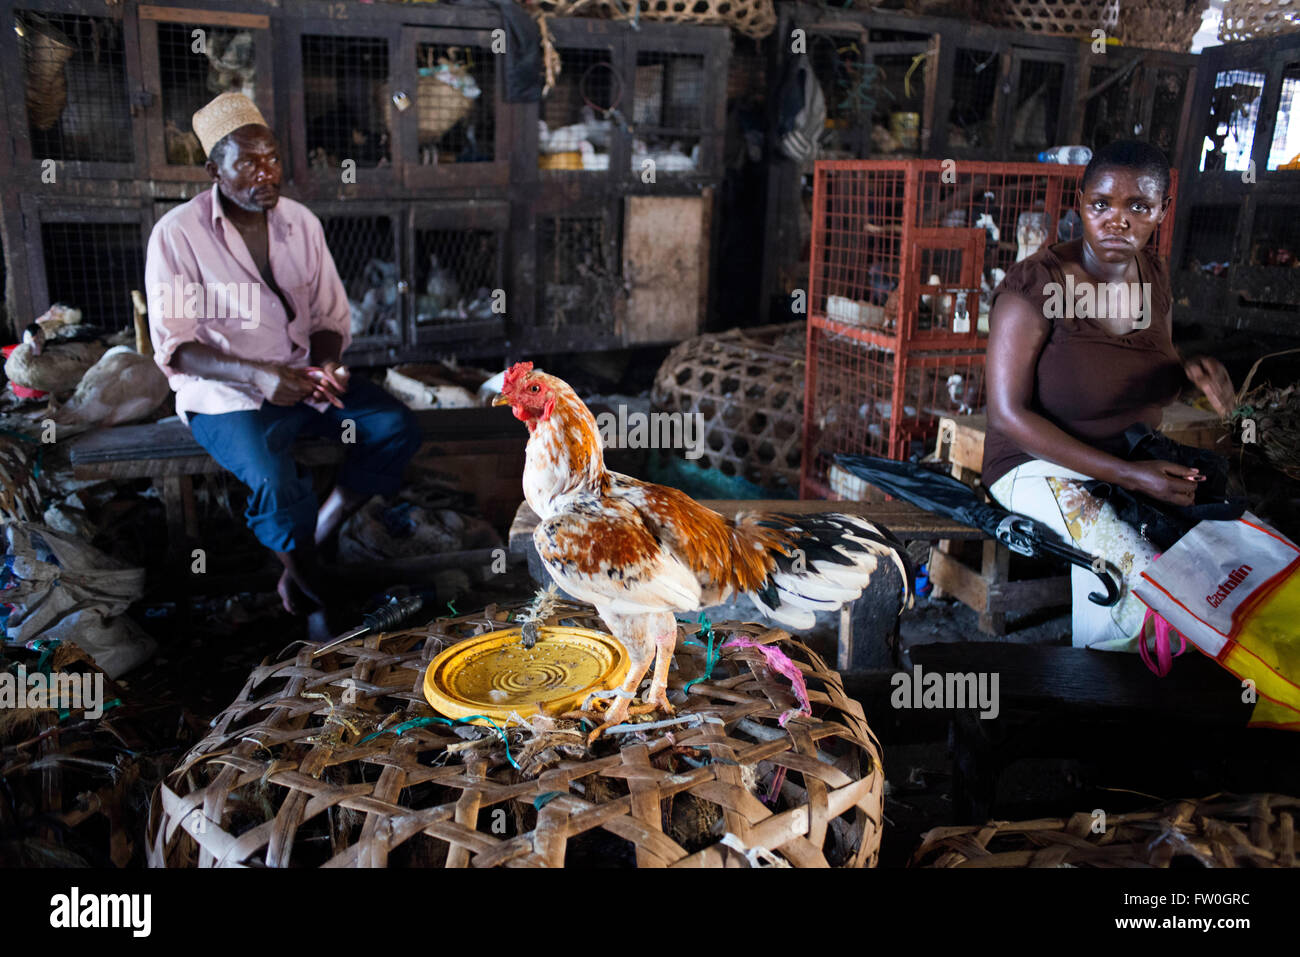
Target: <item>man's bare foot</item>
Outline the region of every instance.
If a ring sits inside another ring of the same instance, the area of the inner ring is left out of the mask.
[[[285,569],[279,579],[276,590],[282,601],[282,605],[287,612],[294,615],[299,614],[295,597],[298,591],[288,569]]]

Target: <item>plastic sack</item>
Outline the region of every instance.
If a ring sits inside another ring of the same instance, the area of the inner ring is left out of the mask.
[[[4,565],[0,570],[0,618],[8,644],[25,644],[35,639],[75,641],[114,680],[149,658],[156,649],[156,643],[123,613],[144,594],[145,570],[132,567],[96,549],[75,536],[35,523],[12,522],[3,524]]]
[[[1148,566],[1134,592],[1149,607],[1197,647],[1239,678],[1251,680],[1259,697],[1249,725],[1300,730],[1300,547],[1248,512],[1236,521],[1203,521]]]

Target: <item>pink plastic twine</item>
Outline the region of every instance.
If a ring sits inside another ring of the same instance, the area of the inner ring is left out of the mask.
[[[1186,650],[1186,638],[1173,628],[1170,623],[1159,614],[1148,608],[1145,614],[1139,641],[1139,653],[1146,666],[1158,676],[1165,677],[1171,669],[1173,657],[1180,655]],[[1154,621],[1154,630],[1157,662],[1153,662],[1147,646],[1147,623]],[[1175,653],[1171,653],[1170,632],[1179,636],[1181,648]]]
[[[784,728],[789,719],[797,715],[812,715],[805,679],[796,664],[778,647],[761,644],[746,636],[737,636],[726,642],[723,647],[755,648],[763,654],[769,667],[792,680],[793,690],[800,704],[799,708],[785,712],[779,719],[780,726]]]
[[[1167,620],[1151,609],[1147,607],[1139,636],[1139,653],[1146,666],[1159,677],[1165,677],[1171,669],[1173,658],[1185,652],[1187,643],[1185,636],[1175,630]],[[1147,622],[1154,622],[1154,631],[1157,661],[1153,663],[1147,645]],[[1171,632],[1178,635],[1180,642],[1180,647],[1177,653],[1170,654],[1171,641],[1169,636]],[[1154,553],[1152,561],[1158,559],[1161,553]]]

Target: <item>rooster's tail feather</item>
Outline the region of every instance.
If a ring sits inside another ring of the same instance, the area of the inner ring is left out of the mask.
[[[877,569],[881,558],[889,558],[899,570],[904,586],[904,607],[912,608],[916,578],[902,542],[885,527],[859,517],[842,514],[799,515],[766,515],[756,522],[759,526],[779,530],[789,537],[792,546],[788,552],[772,549],[775,566],[760,587],[748,592],[760,610],[779,623],[798,629],[813,627],[817,610],[833,611],[858,598]]]

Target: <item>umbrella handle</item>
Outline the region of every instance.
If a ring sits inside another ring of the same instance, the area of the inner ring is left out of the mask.
[[[1037,544],[1041,551],[1057,556],[1076,566],[1087,569],[1097,575],[1105,589],[1105,594],[1095,591],[1090,593],[1088,597],[1091,602],[1100,606],[1107,607],[1113,606],[1119,601],[1123,576],[1121,571],[1112,563],[1097,556],[1091,556],[1078,549],[1053,541],[1041,541]]]

